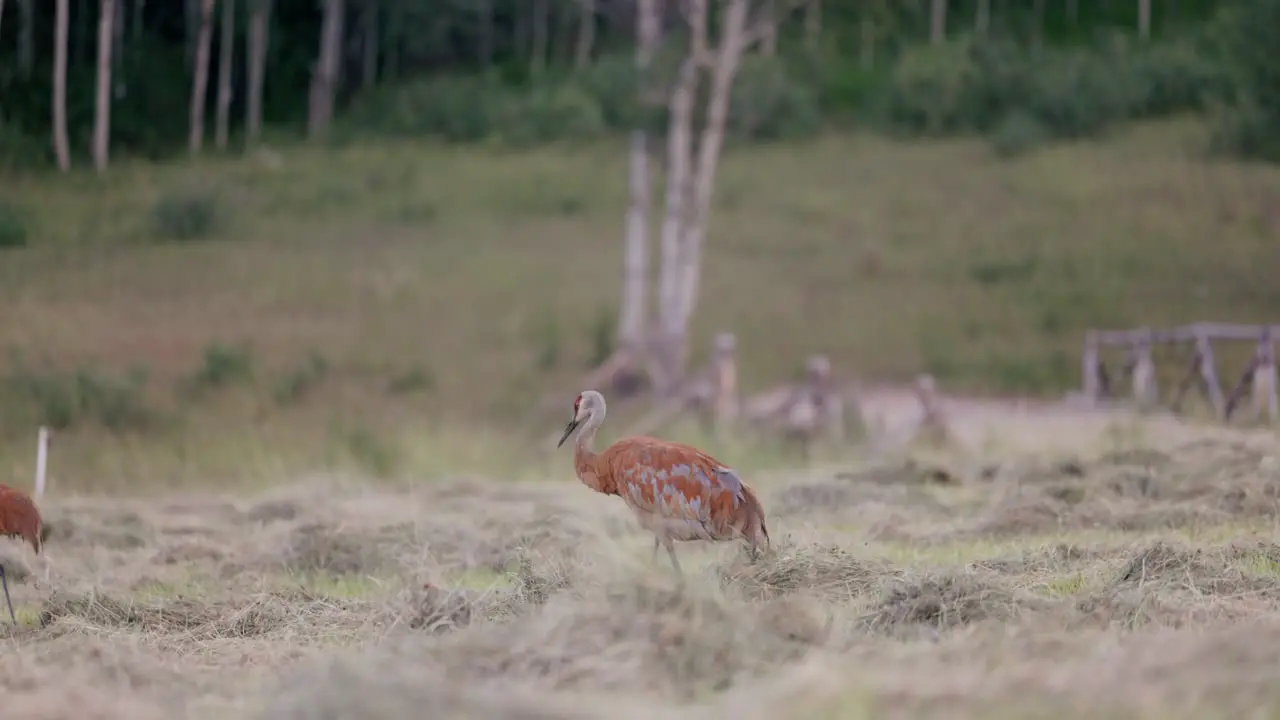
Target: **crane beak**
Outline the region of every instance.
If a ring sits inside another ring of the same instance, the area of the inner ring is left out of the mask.
[[[577,419],[573,419],[568,423],[560,440],[557,444],[557,448],[561,447],[564,443],[578,426],[579,423]]]

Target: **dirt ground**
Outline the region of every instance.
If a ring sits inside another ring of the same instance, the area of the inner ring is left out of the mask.
[[[1275,515],[1280,496],[1280,445],[1268,434],[1180,429],[1159,418],[1120,434],[1112,420],[1036,426],[1006,409],[1005,437],[1022,437],[1018,449],[992,446],[978,415],[966,415],[959,434],[969,446],[750,478],[766,500],[774,547],[759,563],[736,546],[686,544],[677,549],[689,579],[683,593],[618,499],[595,495],[572,480],[567,459],[563,477],[532,484],[481,482],[375,489],[354,479],[310,477],[263,497],[177,496],[147,502],[49,498],[47,552],[39,557],[7,540],[0,548],[19,608],[19,628],[1,625],[0,690],[6,719],[274,718],[279,719],[466,717],[511,718],[650,717],[728,718],[1001,717],[1257,717],[1280,712],[1280,555]]]

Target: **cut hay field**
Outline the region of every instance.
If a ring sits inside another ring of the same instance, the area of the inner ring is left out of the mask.
[[[16,476],[30,477],[34,425],[44,417],[66,421],[53,471],[63,488],[121,490],[197,488],[210,481],[252,487],[302,472],[352,472],[402,478],[449,477],[460,472],[532,477],[517,439],[546,433],[528,424],[529,409],[549,391],[571,397],[584,370],[609,349],[617,309],[626,172],[621,143],[512,152],[400,142],[317,149],[285,146],[243,158],[118,164],[104,182],[85,169],[65,178],[0,178],[5,201],[19,207],[30,227],[29,247],[0,252],[0,350],[25,360],[4,384],[0,452]],[[1204,159],[1204,131],[1198,124],[1174,121],[1119,131],[1105,141],[1062,144],[1016,160],[998,161],[980,141],[897,142],[868,135],[834,135],[803,144],[729,149],[716,199],[696,329],[700,358],[718,329],[738,333],[743,391],[762,390],[792,376],[812,352],[829,353],[837,371],[872,383],[932,372],[944,392],[1055,395],[1078,385],[1079,352],[1086,326],[1176,325],[1200,319],[1237,322],[1274,321],[1278,170]],[[1250,348],[1220,349],[1221,372],[1233,378]],[[164,241],[165,231],[207,229],[205,241]],[[1163,365],[1172,383],[1183,361]],[[560,410],[537,423],[563,423]]]
[[[6,545],[3,559],[15,576],[21,627],[0,626],[0,685],[5,717],[15,720],[189,718],[368,719],[453,718],[822,718],[1015,717],[1208,718],[1269,717],[1280,711],[1274,668],[1280,659],[1280,545],[1276,545],[1280,446],[1270,435],[1238,433],[1190,440],[1152,433],[1146,443],[1113,442],[1099,425],[1093,451],[1007,459],[962,453],[751,476],[768,505],[773,552],[754,565],[733,545],[680,547],[688,587],[678,594],[668,564],[650,564],[650,543],[616,498],[601,497],[574,483],[453,482],[390,489],[338,478],[308,478],[256,497],[184,494],[149,500],[50,499],[48,551],[38,559]]]
[[[18,627],[0,621],[0,714],[7,720],[550,718],[1029,717],[1239,718],[1280,715],[1280,525],[1280,444],[1273,432],[986,399],[980,393],[1054,394],[1076,384],[1077,350],[1085,326],[1274,321],[1278,171],[1203,160],[1198,125],[1166,122],[1000,162],[978,141],[902,143],[855,134],[800,145],[731,150],[718,193],[696,332],[736,331],[746,392],[774,385],[817,350],[872,387],[863,409],[885,433],[913,421],[916,406],[881,383],[932,371],[947,396],[957,446],[846,448],[803,470],[750,437],[707,443],[761,492],[774,547],[758,564],[731,545],[679,547],[689,581],[683,593],[618,499],[594,494],[573,480],[568,450],[537,456],[530,443],[564,426],[578,377],[608,347],[616,310],[625,173],[620,147],[604,145],[513,153],[404,143],[263,151],[249,158],[115,167],[106,183],[81,172],[65,178],[1,178],[4,199],[30,224],[29,246],[0,251],[0,346],[15,353],[0,383],[0,480],[28,488],[37,423],[55,424],[44,554],[0,541],[18,607]],[[533,420],[528,410],[548,391],[564,392],[563,410]],[[165,230],[204,228],[203,241],[163,241]],[[660,434],[701,444],[696,431],[672,426]],[[1224,377],[1244,357],[1222,351]],[[626,426],[619,412],[604,427],[609,436]]]

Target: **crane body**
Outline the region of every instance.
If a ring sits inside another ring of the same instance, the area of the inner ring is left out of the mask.
[[[646,436],[625,437],[597,454],[592,448],[594,437],[606,414],[604,397],[598,391],[586,390],[574,402],[573,415],[560,441],[561,446],[579,426],[581,431],[576,439],[574,457],[576,474],[585,485],[603,494],[618,495],[636,515],[640,525],[655,535],[654,550],[655,558],[659,547],[665,547],[677,572],[682,572],[674,550],[674,541],[728,541],[743,539],[750,543],[754,555],[769,539],[763,507],[755,493],[734,470],[705,452],[688,445]]]
[[[34,502],[29,495],[15,488],[0,484],[0,537],[14,537],[29,543],[37,554],[41,553],[43,530],[42,518]],[[3,564],[0,564],[0,582],[12,620],[16,625],[16,618],[7,584],[7,578]]]

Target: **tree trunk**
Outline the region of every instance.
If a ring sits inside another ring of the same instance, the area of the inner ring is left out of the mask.
[[[595,40],[596,24],[596,0],[581,0],[581,21],[577,40],[575,56],[575,66],[578,71],[584,71],[590,64]],[[633,152],[634,150],[634,137],[633,139]]]
[[[271,8],[271,0],[251,0],[252,4],[246,41],[247,47],[247,73],[245,133],[246,144],[251,145],[257,142],[261,135],[263,95],[269,36],[269,23]]]
[[[362,22],[363,26],[362,53],[362,87],[368,89],[374,86],[378,78],[379,45],[380,35],[380,8],[378,0],[366,0]]]
[[[1151,0],[1138,0],[1138,31],[1139,35],[1142,40],[1149,40],[1151,32],[1151,15],[1152,11]]]
[[[309,101],[308,130],[309,137],[316,138],[327,132],[333,116],[339,65],[341,57],[344,32],[345,0],[325,0],[318,58],[313,70]]]
[[[654,384],[661,397],[667,397],[677,382],[686,339],[679,323],[681,304],[679,293],[681,274],[679,266],[681,255],[680,249],[688,197],[694,114],[699,72],[698,62],[692,55],[683,62],[671,96],[667,142],[668,153],[665,183],[665,209],[661,237],[661,266],[659,280],[659,333],[656,362],[659,372]],[[696,4],[706,0],[692,0]]]
[[[532,0],[532,35],[530,53],[530,73],[535,77],[541,76],[546,68],[550,36],[550,17],[551,13],[550,0]]]
[[[623,281],[623,295],[619,321],[619,346],[633,354],[638,354],[646,341],[648,294],[649,225],[652,209],[651,185],[652,179],[648,159],[648,137],[643,127],[636,127],[631,134],[629,185],[630,204],[626,221]],[[637,5],[637,23],[638,41],[635,61],[641,76],[646,76],[659,41],[661,22],[657,0],[638,0]],[[641,95],[645,94],[646,88],[641,88]]]
[[[215,145],[218,150],[226,150],[229,140],[230,109],[233,95],[232,80],[235,40],[235,0],[222,0],[222,10],[219,49],[218,88],[215,126]]]
[[[97,81],[92,153],[95,169],[100,174],[106,173],[108,162],[110,127],[112,51],[113,29],[116,11],[116,0],[101,0],[98,37]]]
[[[193,87],[190,103],[189,133],[189,151],[193,154],[198,154],[202,148],[204,133],[204,121],[210,58],[210,49],[212,37],[212,16],[215,0],[202,0],[200,11],[200,22],[195,57]]]
[[[930,30],[930,42],[933,44],[940,44],[944,42],[946,38],[947,0],[932,0],[931,7]]]
[[[679,324],[687,332],[697,301],[703,246],[709,221],[711,204],[729,111],[733,85],[744,52],[748,9],[748,0],[731,0],[727,9],[714,66],[706,122],[698,144],[698,158],[693,181],[693,205],[682,230],[679,297],[680,301]]]
[[[975,34],[980,38],[985,38],[989,33],[991,21],[991,0],[978,0],[975,19]]]
[[[35,55],[35,0],[19,0],[20,23],[18,39],[18,67],[21,74],[25,77],[33,71]]]
[[[70,0],[57,0],[56,5],[54,54],[54,72],[52,94],[53,142],[59,168],[64,172],[70,169],[70,153],[67,127],[66,98],[66,88],[68,57],[68,45],[70,21]]]

